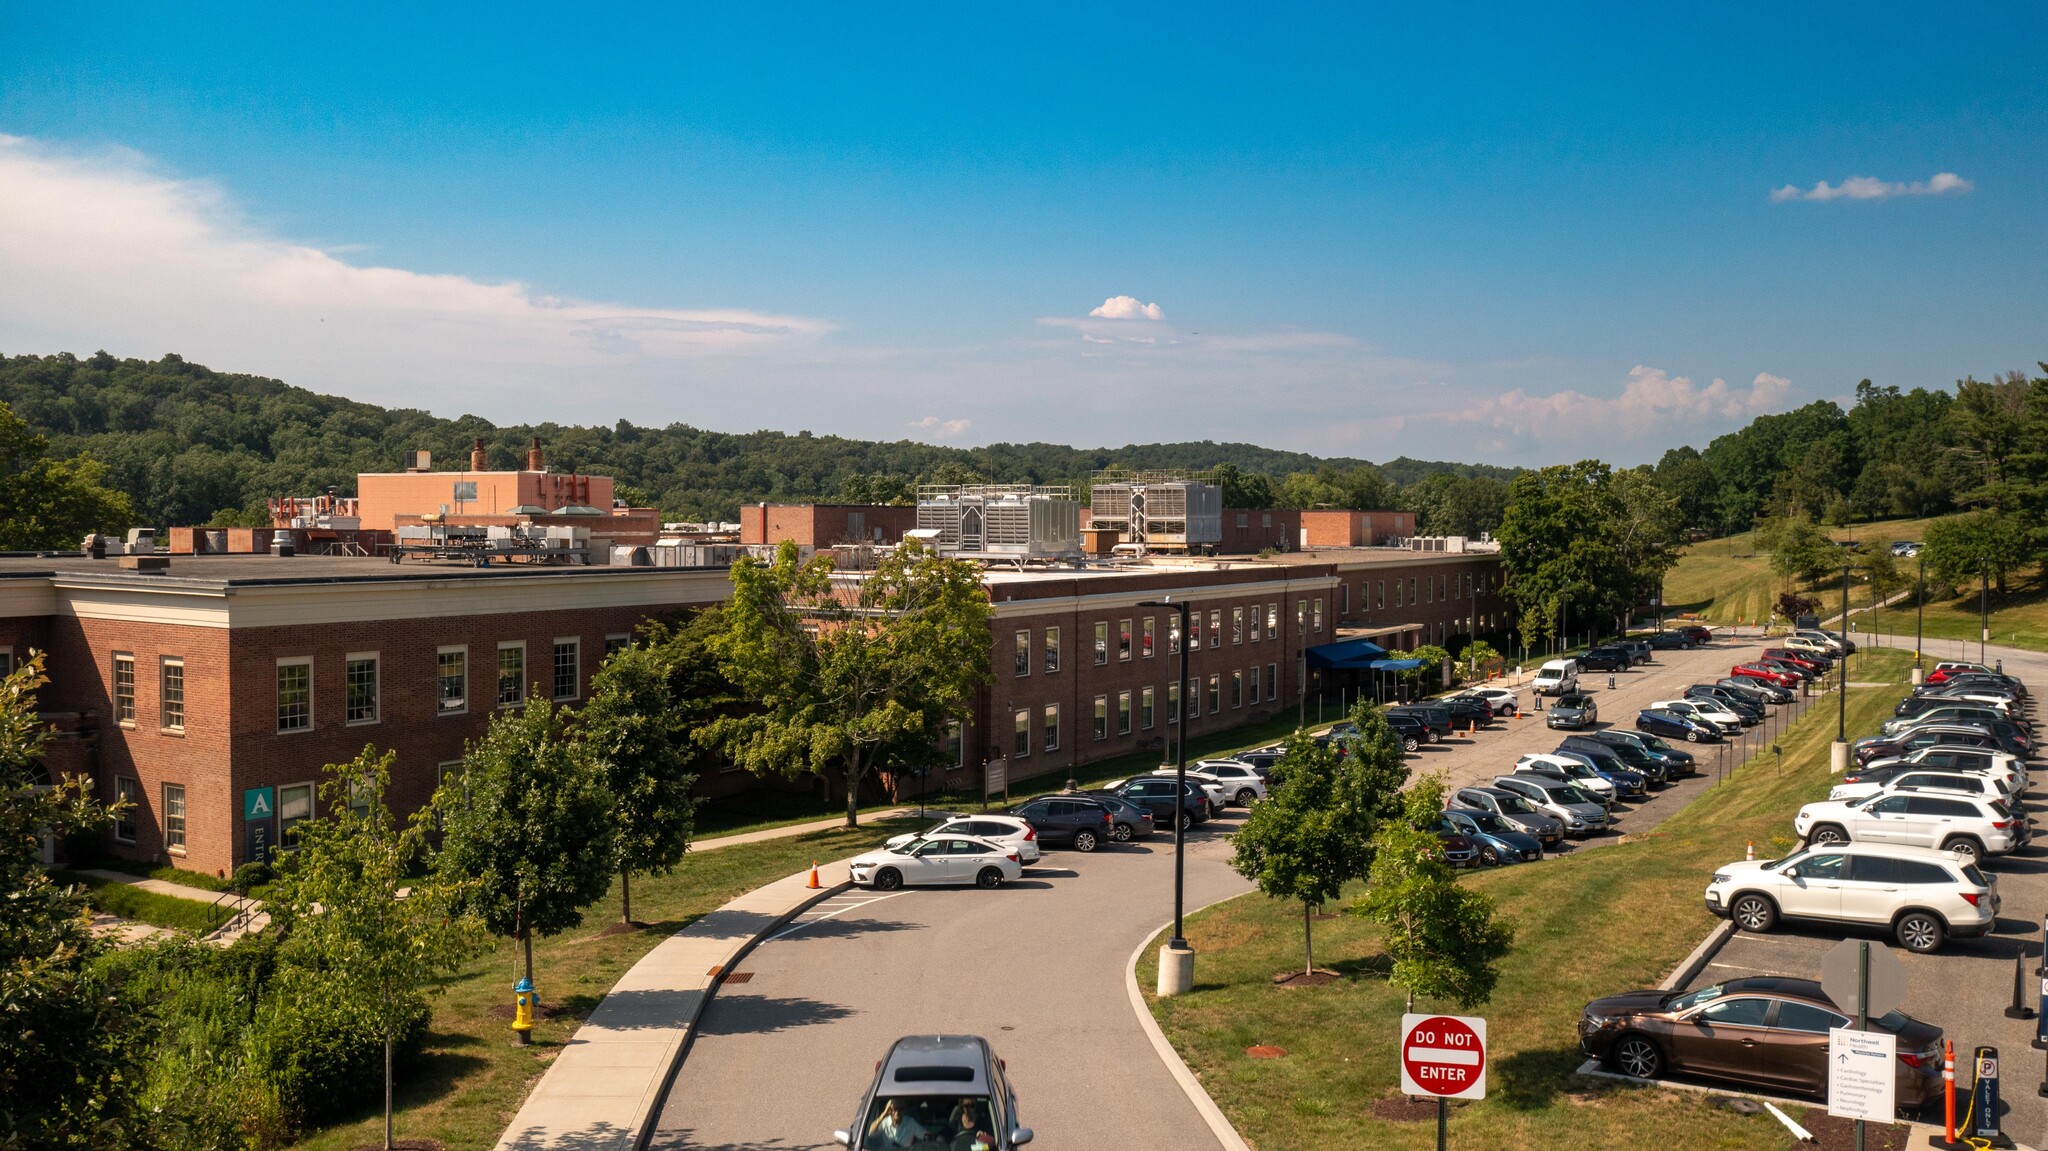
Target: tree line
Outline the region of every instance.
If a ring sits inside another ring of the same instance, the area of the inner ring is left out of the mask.
[[[1071,483],[1083,488],[1096,470],[1113,467],[1201,472],[1225,468],[1268,485],[1242,494],[1259,502],[1231,506],[1368,506],[1345,500],[1407,500],[1427,521],[1441,514],[1473,532],[1491,528],[1484,496],[1514,474],[1512,469],[1400,459],[1378,466],[1350,458],[1328,459],[1234,442],[1153,443],[1089,449],[1042,443],[1001,443],[961,449],[906,440],[879,442],[803,432],[722,433],[679,424],[646,428],[621,419],[610,426],[545,423],[500,426],[468,413],[453,419],[323,395],[260,376],[218,372],[170,354],[152,362],[100,353],[82,358],[71,354],[0,356],[0,398],[60,462],[87,456],[132,507],[119,525],[267,524],[262,501],[277,495],[353,494],[358,472],[398,470],[405,449],[426,449],[445,464],[468,459],[473,440],[483,440],[492,469],[521,468],[530,438],[543,439],[551,467],[616,477],[624,498],[658,507],[674,520],[736,519],[739,507],[753,502],[903,502],[923,483]],[[1347,489],[1368,476],[1384,486]]]

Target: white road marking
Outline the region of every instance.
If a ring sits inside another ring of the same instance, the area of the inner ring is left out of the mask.
[[[769,938],[768,942],[776,941],[812,925],[835,917],[841,914],[907,893],[895,892],[889,894],[876,896],[842,906],[831,911],[800,922]]]

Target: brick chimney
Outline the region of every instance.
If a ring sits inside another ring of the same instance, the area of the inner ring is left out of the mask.
[[[470,462],[472,471],[481,472],[489,470],[488,465],[488,458],[483,439],[479,438],[473,440]]]
[[[527,456],[527,465],[526,470],[533,472],[541,472],[545,471],[542,441],[536,436],[531,441]]]

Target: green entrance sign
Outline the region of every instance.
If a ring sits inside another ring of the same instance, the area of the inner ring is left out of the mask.
[[[244,818],[249,821],[271,819],[275,813],[274,789],[270,787],[245,789]]]

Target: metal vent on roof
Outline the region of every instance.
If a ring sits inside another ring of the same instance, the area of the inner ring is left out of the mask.
[[[603,510],[587,505],[566,505],[554,510],[553,515],[578,515],[601,516],[606,514]]]
[[[541,506],[526,504],[521,504],[508,509],[505,514],[524,515],[535,515],[548,514],[548,510]]]

